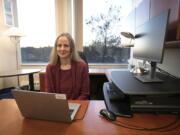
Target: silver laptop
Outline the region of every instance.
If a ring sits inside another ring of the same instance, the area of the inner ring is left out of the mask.
[[[12,92],[20,111],[23,116],[27,118],[39,119],[46,120],[55,121],[68,122],[72,122],[80,106],[80,104],[76,103],[68,103],[67,99],[65,94],[60,94],[43,92],[39,92],[24,90],[13,90]]]

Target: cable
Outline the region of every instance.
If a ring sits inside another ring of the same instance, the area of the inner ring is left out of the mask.
[[[126,127],[131,129],[136,130],[149,131],[157,131],[161,130],[166,129],[169,127],[173,126],[175,124],[179,121],[179,116],[177,116],[175,120],[165,125],[163,125],[159,127],[152,128],[140,127],[136,128],[132,127],[129,127],[125,125]],[[118,124],[118,123],[117,122],[117,124]],[[123,124],[124,124],[124,123],[123,122]]]
[[[179,124],[176,126],[170,129],[167,128],[169,128],[176,124],[179,120],[179,115],[178,115],[175,120],[165,125],[163,125],[159,127],[150,128],[138,126],[136,125],[127,124],[120,121],[111,121],[111,123],[117,125],[117,126],[121,126],[121,127],[133,130],[146,131],[162,131],[160,132],[166,131],[170,131],[180,126],[180,124]]]

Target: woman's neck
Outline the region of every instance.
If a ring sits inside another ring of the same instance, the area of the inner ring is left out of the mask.
[[[61,59],[61,63],[60,68],[63,70],[67,70],[71,68],[71,60],[69,59]]]
[[[69,58],[65,58],[67,59],[61,59],[61,65],[70,65],[71,63],[71,59]]]

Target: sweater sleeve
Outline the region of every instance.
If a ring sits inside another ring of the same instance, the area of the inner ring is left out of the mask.
[[[88,65],[87,64],[83,64],[84,66],[83,65],[82,76],[82,84],[80,94],[81,95],[77,98],[80,100],[84,100],[89,99],[89,78],[88,69]]]
[[[45,91],[48,92],[52,92],[53,88],[53,84],[52,77],[51,65],[48,64],[46,67],[45,80]]]

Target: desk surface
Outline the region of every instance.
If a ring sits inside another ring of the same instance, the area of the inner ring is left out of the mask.
[[[114,69],[104,68],[89,68],[89,74],[92,75],[94,74],[97,75],[95,74],[100,75],[105,75],[106,73],[110,74],[110,72],[115,71],[126,71],[129,69],[125,68],[118,68]],[[45,69],[41,70],[40,74],[44,74],[45,73]]]
[[[99,116],[99,113],[100,109],[105,108],[104,102],[102,101],[90,101],[89,104],[88,108],[83,120],[77,120],[70,124],[58,122],[54,122],[39,120],[26,119],[22,117],[14,100],[12,99],[2,99],[4,100],[0,100],[0,135],[51,135],[49,134],[56,135],[62,135],[60,134],[67,135],[140,135],[138,134],[147,135],[179,135],[180,133],[180,127],[177,128],[167,132],[153,131],[140,131],[132,130],[125,128],[117,126],[111,123],[103,118]],[[127,124],[137,125],[145,127],[157,127],[171,122],[175,120],[175,116],[171,115],[164,115],[142,114],[135,114],[133,118],[118,118],[118,121],[120,121]]]
[[[158,94],[156,95],[165,94],[180,94],[180,79],[175,79],[171,77],[160,73],[156,73],[159,78],[163,80],[163,82],[159,83],[143,83],[138,80],[134,77],[134,74],[129,72],[130,71],[112,71],[111,74],[111,78],[115,85],[124,93],[130,95],[153,95]]]
[[[100,75],[104,75],[107,70],[108,69],[100,68],[101,69],[93,68],[89,68],[89,74],[93,75],[97,75],[95,74]],[[41,74],[46,74],[44,73],[46,72],[44,68],[40,73]]]
[[[19,80],[19,76],[26,75],[30,76],[29,77],[29,84],[30,90],[34,90],[34,81],[33,74],[38,73],[42,70],[40,69],[20,69],[18,70],[9,70],[0,72],[0,78],[6,77],[10,77],[17,76],[18,78],[18,86],[20,86]]]
[[[13,70],[1,71],[0,74],[0,78],[5,77],[19,76],[24,75],[32,74],[37,73],[41,71],[41,69],[22,69],[18,70]]]

